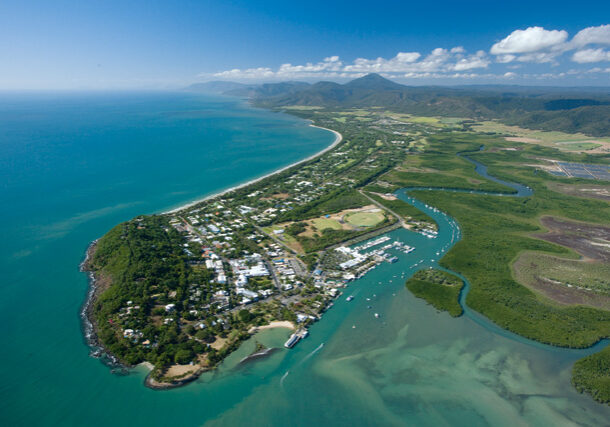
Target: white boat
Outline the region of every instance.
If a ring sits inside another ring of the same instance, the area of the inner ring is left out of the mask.
[[[378,313],[376,313],[374,314],[375,318],[379,318],[380,317]]]

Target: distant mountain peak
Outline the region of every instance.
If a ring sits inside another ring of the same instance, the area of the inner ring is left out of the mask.
[[[403,85],[396,83],[376,73],[371,73],[364,76],[348,82],[345,86],[351,87],[371,89],[378,90],[398,90],[406,88]]]

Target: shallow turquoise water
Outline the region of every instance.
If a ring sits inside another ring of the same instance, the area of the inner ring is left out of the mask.
[[[2,221],[0,306],[4,316],[0,395],[0,422],[5,425],[311,425],[606,425],[610,410],[573,391],[569,383],[569,371],[578,354],[530,345],[525,341],[493,332],[465,316],[456,320],[413,297],[404,287],[404,280],[417,269],[435,264],[438,249],[447,246],[456,230],[436,212],[441,228],[436,240],[401,229],[389,235],[418,248],[395,264],[385,264],[351,285],[352,303],[342,297],[310,331],[310,336],[291,350],[282,349],[255,363],[238,364],[254,345],[250,343],[231,357],[219,370],[186,387],[162,393],[143,387],[143,369],[124,376],[114,375],[96,359],[91,359],[81,337],[78,310],[86,291],[86,277],[77,270],[87,244],[120,221],[142,213],[158,212],[254,177],[318,151],[333,140],[331,133],[307,127],[302,121],[287,116],[251,109],[238,101],[181,94],[82,95],[48,95],[0,97],[0,172],[2,179]],[[278,347],[289,333],[286,329],[267,330],[255,339]]]

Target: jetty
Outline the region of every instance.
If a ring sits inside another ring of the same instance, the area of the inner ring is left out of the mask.
[[[292,334],[286,342],[285,341],[284,347],[289,348],[289,349],[295,346],[300,340],[305,338],[309,335],[307,329],[299,329],[299,330]]]

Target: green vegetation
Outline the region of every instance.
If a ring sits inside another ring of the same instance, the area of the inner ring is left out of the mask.
[[[352,239],[368,232],[369,230],[360,231],[352,230],[338,230],[327,228],[312,237],[298,236],[298,240],[306,252],[312,252],[321,250],[333,245]],[[391,220],[386,219],[383,223],[379,224],[379,226],[389,225]]]
[[[105,288],[92,306],[100,340],[111,353],[130,365],[146,360],[156,365],[154,374],[161,379],[166,366],[195,362],[206,368],[213,367],[248,337],[250,328],[277,319],[296,320],[296,313],[319,316],[331,299],[306,271],[297,273],[298,279],[277,281],[275,277],[248,278],[242,285],[252,292],[265,290],[265,298],[247,300],[235,291],[238,275],[259,263],[269,265],[283,258],[295,258],[275,242],[276,238],[300,253],[297,258],[310,270],[319,265],[329,269],[324,257],[329,247],[381,232],[398,221],[392,213],[347,213],[341,222],[335,214],[372,204],[371,199],[419,228],[432,220],[402,200],[387,200],[379,195],[404,187],[465,189],[462,193],[411,189],[411,195],[457,219],[463,237],[441,261],[441,265],[466,277],[472,285],[466,303],[502,327],[540,342],[569,347],[586,347],[610,335],[610,312],[585,306],[561,306],[522,285],[512,273],[511,265],[524,253],[541,258],[558,257],[576,259],[574,251],[532,236],[542,231],[539,218],[547,216],[601,224],[610,223],[610,205],[602,200],[575,197],[552,190],[553,186],[582,184],[584,180],[555,177],[529,166],[537,158],[607,164],[608,155],[575,154],[545,146],[506,141],[500,135],[470,132],[474,120],[411,117],[425,112],[406,109],[404,87],[375,77],[352,83],[347,89],[356,97],[368,90],[367,102],[387,103],[400,98],[391,107],[405,114],[387,113],[387,108],[329,112],[323,92],[341,85],[317,84],[314,92],[292,85],[287,86],[308,108],[294,108],[294,114],[343,133],[344,142],[324,155],[240,189],[173,214],[137,218],[114,228],[100,240],[89,265]],[[458,298],[464,283],[456,277],[440,270],[420,271],[405,284],[412,293],[455,317],[463,313]],[[531,101],[520,99],[500,101],[482,98],[465,104],[463,99],[439,95],[432,104],[419,99],[417,108],[441,110],[434,115],[454,114],[466,118],[475,107],[480,115],[521,109]],[[575,372],[575,385],[597,396],[607,396],[607,354],[582,360]],[[529,197],[509,197],[515,190],[477,175],[473,164],[457,154],[464,153],[488,166],[490,175],[531,186],[535,193]],[[502,192],[504,196],[481,195],[475,191]],[[276,96],[280,88],[268,87],[260,89]],[[367,87],[371,84],[384,93],[373,95]],[[573,107],[572,103],[559,103],[548,108]],[[344,104],[356,108],[359,101],[353,98]],[[604,107],[586,103],[574,109]],[[602,285],[605,266],[596,276]],[[542,109],[548,100],[534,99]]]
[[[499,138],[461,133],[453,133],[449,135],[440,134],[427,137],[431,146],[418,156],[409,156],[401,166],[383,176],[383,180],[398,187],[436,187],[452,189],[459,189],[511,193],[515,192],[512,188],[484,179],[476,173],[474,165],[466,160],[456,155],[460,151],[477,151],[481,145],[498,142]],[[447,153],[446,149],[450,150],[451,154]]]
[[[587,142],[577,142],[573,143],[562,143],[562,145],[565,149],[569,150],[578,151],[582,151],[594,149],[600,147],[601,145],[599,144]]]
[[[399,199],[392,200],[388,200],[381,197],[379,195],[368,192],[367,194],[373,199],[383,206],[389,209],[406,220],[412,220],[424,223],[435,224],[433,220],[427,215],[411,205]]]
[[[459,278],[444,271],[432,269],[418,271],[414,276],[407,280],[406,287],[417,297],[423,299],[440,311],[447,311],[451,316],[456,317],[462,315],[463,310],[458,301],[461,290],[464,285]]]
[[[355,190],[351,189],[338,189],[312,202],[297,207],[287,212],[279,218],[278,222],[289,221],[297,221],[339,212],[343,210],[357,208],[364,206],[368,203],[367,199]]]
[[[567,111],[563,110],[559,111],[540,111],[523,114],[506,120],[506,123],[535,129],[561,131],[568,133],[580,132],[594,136],[608,136],[610,128],[610,106],[606,105],[604,106],[584,106]]]
[[[482,133],[495,134],[511,136],[522,138],[526,138],[533,143],[558,148],[565,148],[566,144],[576,143],[589,144],[594,144],[594,142],[586,142],[599,140],[604,141],[609,141],[608,137],[593,138],[583,133],[578,132],[568,133],[554,129],[542,130],[536,130],[528,129],[516,126],[512,126],[496,121],[481,121],[472,124],[473,129]],[[590,146],[585,145],[582,149],[588,149]]]
[[[322,231],[326,229],[340,230],[343,228],[342,226],[337,220],[328,218],[316,218],[311,220],[312,224],[317,228],[315,229]]]
[[[602,263],[585,262],[560,258],[538,253],[524,253],[519,259],[519,266],[518,277],[525,284],[532,284],[541,279],[547,280],[565,286],[583,288],[592,290],[599,294],[610,295],[610,265]]]
[[[192,269],[182,248],[183,237],[175,230],[167,227],[166,219],[159,216],[146,216],[118,225],[99,240],[90,267],[99,273],[102,283],[110,278],[111,284],[96,300],[93,309],[97,324],[98,337],[107,349],[121,360],[131,365],[147,360],[159,367],[165,366],[177,360],[189,363],[196,353],[202,353],[206,350],[199,342],[187,339],[187,333],[179,327],[178,320],[182,314],[182,306],[179,302],[171,313],[166,313],[164,306],[169,294],[175,293],[178,299],[188,291],[188,284],[195,282],[207,283],[210,277],[207,271]],[[149,322],[149,316],[153,316],[162,313],[172,320],[164,324],[156,325]],[[129,330],[142,330],[142,337],[122,337],[122,331]],[[158,342],[158,346],[142,346],[137,343],[146,339]],[[212,295],[204,294],[203,299],[209,299]]]
[[[491,174],[510,181],[527,184],[535,190],[533,196],[524,198],[488,196],[465,193],[454,193],[431,191],[413,191],[413,196],[446,212],[457,220],[463,232],[463,239],[440,261],[444,267],[459,272],[468,278],[472,286],[467,298],[467,304],[503,327],[519,334],[543,342],[568,347],[585,347],[610,334],[610,313],[586,307],[557,307],[515,281],[511,273],[511,263],[521,251],[540,251],[558,254],[569,254],[568,249],[526,236],[540,230],[538,217],[550,214],[582,221],[606,223],[610,221],[610,206],[603,201],[578,199],[548,190],[544,181],[556,179],[551,177],[536,175],[532,169],[524,166],[533,155],[568,158],[574,161],[591,160],[585,155],[574,155],[538,146],[521,144],[521,151],[501,151],[476,153],[471,156],[487,165]],[[462,138],[435,136],[430,138],[431,144],[430,150],[439,152],[442,146],[447,158],[454,157],[471,137],[463,134]],[[420,180],[426,180],[430,186],[437,186],[437,174],[421,174]],[[495,140],[494,146],[510,146],[505,142]]]
[[[345,220],[349,223],[358,227],[373,227],[377,225],[382,222],[385,218],[384,214],[379,210],[379,212],[360,212],[350,213],[345,216]]]
[[[437,116],[457,118],[484,119],[498,119],[508,124],[543,130],[557,130],[570,133],[581,132],[594,136],[607,136],[610,132],[610,95],[606,93],[584,92],[580,93],[570,92],[550,94],[546,91],[530,89],[515,93],[508,96],[503,93],[505,89],[491,88],[486,89],[420,88],[401,85],[383,78],[375,73],[363,77],[344,84],[321,82],[295,90],[289,87],[284,90],[260,90],[251,94],[260,106],[277,108],[314,106],[329,109],[356,109],[380,107],[393,112],[413,115],[412,122],[439,126]]]
[[[600,352],[581,359],[574,364],[572,372],[572,383],[580,393],[587,392],[596,400],[602,403],[610,404],[610,346],[608,346]]]

